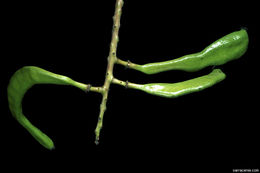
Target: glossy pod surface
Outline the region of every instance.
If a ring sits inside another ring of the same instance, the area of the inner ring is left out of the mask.
[[[249,40],[246,30],[242,29],[227,35],[214,42],[203,50],[201,52],[192,54],[186,55],[182,57],[168,61],[153,63],[142,65],[138,65],[136,64],[132,66],[132,68],[140,71],[147,74],[153,74],[166,71],[173,70],[181,70],[191,72],[197,71],[202,69],[208,66],[215,66],[224,64],[232,60],[234,60],[242,56],[246,52],[248,45]]]
[[[22,110],[22,100],[26,91],[36,84],[53,84],[68,85],[72,85],[77,87],[83,89],[85,88],[84,84],[80,84],[65,76],[60,75],[52,73],[40,68],[32,66],[27,66],[22,68],[15,72],[15,73],[11,78],[7,89],[9,106],[10,110],[12,114],[21,125],[28,130],[31,135],[41,144],[45,147],[49,149],[55,148],[51,139],[37,128],[23,115]]]
[[[133,87],[134,89],[138,89],[146,92],[150,94],[169,98],[174,98],[191,93],[200,91],[207,88],[212,86],[217,83],[225,79],[226,75],[219,69],[214,69],[212,72],[207,75],[206,75],[189,80],[177,83],[154,83],[142,85],[138,85]]]

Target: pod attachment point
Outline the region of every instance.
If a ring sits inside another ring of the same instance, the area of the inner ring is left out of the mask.
[[[126,81],[125,84],[125,88],[128,89],[128,83],[130,82]]]
[[[127,61],[127,65],[126,63],[125,69],[128,69],[130,65],[131,62],[128,60]]]
[[[91,88],[91,84],[88,84],[86,89],[86,93],[88,93],[89,92]]]

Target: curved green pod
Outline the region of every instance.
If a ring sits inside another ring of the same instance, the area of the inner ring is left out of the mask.
[[[12,114],[16,119],[40,144],[49,149],[53,149],[54,145],[51,139],[41,131],[33,125],[31,123],[23,114],[22,109],[22,100],[24,96],[28,89],[30,89],[33,85],[38,84],[52,84],[67,85],[71,85],[79,88],[83,90],[86,90],[86,85],[75,81],[68,77],[52,73],[43,69],[37,67],[31,66],[25,66],[14,73],[10,80],[7,90],[8,96],[9,107]]]
[[[200,52],[183,56],[179,58],[167,61],[154,63],[150,63],[142,65],[134,64],[129,64],[129,68],[137,70],[147,74],[153,74],[166,71],[173,70],[181,70],[191,72],[197,71],[209,66],[216,66],[224,64],[232,60],[238,59],[240,57],[246,52],[248,45],[249,40],[246,30],[242,29],[241,30],[229,34],[225,36],[214,42],[210,45]]]
[[[137,84],[133,84],[129,83],[128,85],[130,89],[131,88],[141,90],[150,94],[169,98],[174,98],[188,94],[200,91],[210,87],[225,79],[226,75],[219,69],[214,69],[212,72],[207,75],[206,75],[189,80],[181,82],[175,83],[154,83],[141,85]]]

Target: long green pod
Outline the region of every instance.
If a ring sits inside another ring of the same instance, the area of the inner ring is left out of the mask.
[[[52,73],[43,69],[37,67],[31,66],[25,66],[14,73],[10,80],[7,90],[8,96],[9,107],[12,114],[21,125],[29,131],[29,132],[40,144],[49,149],[53,149],[54,145],[51,139],[37,128],[33,125],[31,123],[23,114],[22,109],[22,100],[24,96],[28,89],[30,89],[33,85],[38,84],[52,84],[67,85],[71,85],[79,88],[83,90],[86,90],[86,85],[75,81],[68,77]]]
[[[134,63],[127,63],[128,67],[142,72],[148,74],[153,74],[166,71],[173,70],[181,70],[191,72],[197,71],[209,66],[216,66],[224,64],[232,60],[238,59],[240,57],[246,52],[248,45],[249,40],[246,30],[242,29],[241,30],[229,34],[225,36],[214,42],[210,45],[200,52],[183,56],[179,58],[167,61],[154,63],[150,63],[142,65],[132,64]]]
[[[181,82],[175,83],[154,83],[141,85],[139,84],[127,83],[127,87],[134,89],[141,90],[150,94],[169,98],[174,98],[188,94],[200,91],[210,87],[216,84],[225,79],[226,75],[219,69],[214,69],[212,72],[207,75],[206,75],[189,80]],[[113,82],[120,85],[124,85],[123,83],[119,81],[118,81]]]

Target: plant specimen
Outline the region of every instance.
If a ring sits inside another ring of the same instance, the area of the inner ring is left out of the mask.
[[[172,60],[141,65],[135,64],[129,61],[124,61],[118,58],[116,54],[117,52],[118,37],[120,25],[120,21],[122,10],[123,0],[116,0],[115,11],[113,19],[113,28],[107,67],[104,85],[99,87],[92,86],[91,84],[83,84],[65,76],[56,74],[34,66],[25,66],[15,72],[11,78],[7,89],[8,91],[8,95],[9,107],[12,114],[16,119],[40,144],[49,149],[53,149],[54,147],[53,141],[46,135],[32,124],[23,114],[22,109],[22,100],[26,91],[36,84],[46,84],[71,85],[87,92],[96,92],[102,94],[102,101],[100,105],[100,111],[95,132],[96,138],[95,143],[98,144],[103,123],[103,119],[106,108],[110,85],[115,84],[128,88],[140,90],[150,94],[170,98],[175,98],[187,94],[200,91],[206,88],[210,87],[223,80],[224,80],[226,75],[219,69],[215,69],[209,74],[185,81],[177,83],[161,83],[139,84],[120,80],[114,77],[113,71],[114,65],[119,64],[131,69],[139,71],[148,74],[153,74],[173,70],[181,70],[189,72],[197,71],[209,66],[218,66],[241,57],[246,52],[248,44],[248,36],[246,30],[243,29],[229,34],[217,40],[204,49],[200,52],[180,57]]]

